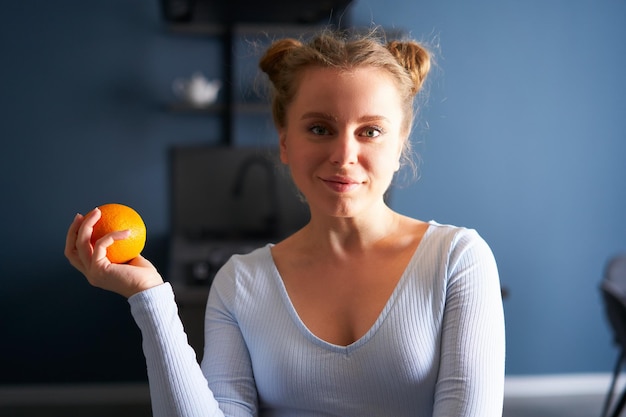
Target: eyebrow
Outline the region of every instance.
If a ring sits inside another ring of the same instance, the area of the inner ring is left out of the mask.
[[[312,119],[310,118],[319,119],[323,119],[331,121],[337,121],[338,119],[337,117],[331,114],[322,112],[308,112],[302,115],[301,119]],[[390,120],[386,117],[381,115],[367,115],[358,119],[359,122],[367,122],[378,121],[383,120],[388,122]]]
[[[303,114],[301,118],[302,119],[323,119],[327,120],[336,121],[337,117],[332,115],[328,113],[318,112],[308,112],[304,114]]]

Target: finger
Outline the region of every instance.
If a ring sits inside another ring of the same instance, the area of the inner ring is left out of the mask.
[[[107,248],[113,244],[117,240],[122,240],[128,238],[131,232],[132,231],[128,230],[116,231],[107,234],[95,242],[93,247],[92,260],[94,262],[99,266],[104,268],[108,267],[111,263],[107,257]]]
[[[155,266],[147,259],[140,254],[138,256],[132,259],[128,262],[129,265],[146,269],[149,269],[158,274],[158,272]],[[159,273],[159,280],[162,281],[162,278]]]
[[[85,268],[81,261],[77,250],[76,245],[78,230],[83,220],[84,216],[78,212],[75,216],[73,221],[68,230],[66,238],[66,243],[64,253],[70,264],[74,267],[80,272],[84,274],[86,273]]]
[[[91,262],[91,258],[93,251],[91,243],[91,238],[94,226],[101,217],[101,213],[99,209],[95,208],[86,215],[85,215],[77,233],[76,242],[76,250],[82,264],[86,266],[89,266]]]
[[[76,241],[78,230],[82,221],[83,217],[80,213],[77,213],[74,218],[69,228],[66,236],[66,240],[64,254],[71,262],[71,258],[76,254]]]
[[[141,255],[138,255],[138,256],[134,258],[130,261],[129,262],[130,265],[141,267],[149,267],[154,268],[153,264],[151,262]]]

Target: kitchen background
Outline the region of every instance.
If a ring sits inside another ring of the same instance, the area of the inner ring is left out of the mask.
[[[502,284],[510,293],[504,302],[507,325],[507,375],[536,375],[610,372],[617,354],[604,313],[598,287],[607,258],[626,250],[626,2],[622,0],[442,0],[355,0],[348,8],[345,21],[358,26],[374,24],[405,31],[432,46],[438,58],[413,138],[422,160],[419,180],[393,192],[391,206],[414,217],[476,228],[491,245],[499,264]],[[64,236],[74,214],[107,202],[121,202],[135,207],[149,226],[145,254],[166,274],[170,233],[169,151],[173,146],[216,144],[224,139],[222,119],[215,113],[172,111],[172,80],[201,70],[209,79],[224,78],[222,41],[216,36],[179,34],[167,29],[158,0],[73,0],[0,2],[0,136],[0,186],[3,196],[0,205],[0,384],[28,384],[142,381],[146,379],[140,336],[124,298],[90,287],[63,257]],[[266,120],[253,114],[232,119],[233,146],[272,143],[274,138]],[[238,70],[245,74],[253,68],[250,32],[237,38],[233,52]],[[251,86],[237,85],[234,90],[245,94]]]

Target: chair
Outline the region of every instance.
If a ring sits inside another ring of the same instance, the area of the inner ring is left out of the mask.
[[[626,362],[626,254],[622,254],[614,257],[609,260],[606,266],[600,288],[605,307],[605,311],[609,322],[613,331],[614,341],[620,350],[614,370],[609,390],[605,399],[602,413],[602,417],[608,417],[615,392],[617,382],[623,366]],[[626,403],[626,388],[620,396],[610,415],[612,417],[619,417]]]

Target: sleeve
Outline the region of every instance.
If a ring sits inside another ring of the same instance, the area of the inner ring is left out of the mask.
[[[245,308],[249,309],[254,301],[248,298],[242,301],[242,297],[237,291],[237,276],[246,272],[239,270],[235,271],[236,264],[232,259],[220,269],[213,282],[207,305],[205,320],[205,345],[203,354],[202,369],[215,396],[225,414],[229,416],[244,417],[256,416],[258,405],[256,384],[248,346],[244,337],[237,312],[240,303],[245,303]]]
[[[146,358],[153,416],[158,417],[194,416],[211,417],[221,417],[225,415],[220,411],[218,403],[215,399],[199,366],[194,350],[189,344],[178,314],[173,292],[169,282],[134,295],[128,299],[132,314],[142,333],[144,354]]]
[[[504,317],[498,272],[495,259],[489,246],[476,232],[465,230],[456,234],[448,256],[446,300],[443,322],[440,364],[435,396],[434,417],[501,417],[503,404],[505,349],[505,338]]]

